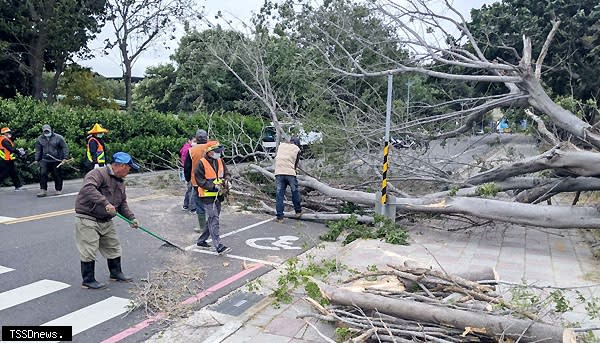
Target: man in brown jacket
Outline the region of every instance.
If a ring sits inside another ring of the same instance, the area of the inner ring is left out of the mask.
[[[110,279],[118,281],[128,281],[132,279],[125,276],[121,269],[121,248],[112,219],[118,212],[132,221],[131,227],[136,228],[139,224],[133,213],[129,208],[126,199],[124,179],[132,168],[136,170],[140,167],[135,163],[129,154],[122,152],[118,152],[113,155],[113,163],[105,167],[94,169],[87,173],[77,197],[75,206],[76,228],[75,232],[76,244],[80,254],[82,279],[83,277],[82,288],[101,289],[106,285],[95,281],[95,265],[96,253],[98,249],[107,260],[110,275]]]

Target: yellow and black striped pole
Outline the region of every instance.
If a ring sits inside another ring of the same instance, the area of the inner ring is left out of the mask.
[[[387,201],[387,179],[388,165],[389,144],[389,140],[386,140],[384,144],[384,148],[383,169],[381,187],[381,204],[383,208],[386,205]],[[384,212],[384,210],[381,211]]]
[[[392,94],[392,88],[393,84],[392,81],[393,77],[392,74],[388,74],[388,90],[387,95],[386,118],[386,123],[384,143],[384,148],[383,169],[381,187],[381,197],[380,201],[381,207],[381,214],[385,215],[387,211],[387,182],[389,162],[388,158],[389,152],[390,131],[391,125]]]

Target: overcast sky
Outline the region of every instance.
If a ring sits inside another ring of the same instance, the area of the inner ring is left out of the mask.
[[[121,76],[122,72],[120,58],[116,48],[110,55],[104,55],[102,51],[104,39],[111,34],[111,26],[109,23],[100,35],[88,45],[97,57],[90,60],[77,61],[81,64],[92,68],[92,70],[106,76]],[[228,19],[234,17],[243,21],[248,22],[253,13],[257,13],[265,0],[205,0],[205,10],[208,18],[213,18],[218,11],[222,11]],[[178,44],[179,37],[177,40],[165,43],[170,49],[165,48],[163,44],[156,44],[141,55],[135,63],[133,69],[133,76],[143,76],[147,67],[170,62],[169,57]],[[471,8],[479,8],[484,4],[492,3],[498,0],[454,0],[454,5],[463,15],[468,16]]]

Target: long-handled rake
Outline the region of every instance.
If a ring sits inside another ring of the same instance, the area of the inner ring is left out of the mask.
[[[181,247],[173,243],[162,237],[161,237],[147,229],[143,227],[139,226],[137,228],[146,233],[162,241],[168,246],[170,246],[176,248],[181,251],[185,253],[187,251]],[[115,215],[129,224],[132,224],[133,222],[119,213]]]

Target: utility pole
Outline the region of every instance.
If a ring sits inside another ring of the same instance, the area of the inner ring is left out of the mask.
[[[407,88],[407,93],[406,112],[406,118],[405,122],[408,122],[409,120],[409,113],[410,95],[410,89],[414,82],[413,80],[409,80],[406,82]]]
[[[389,161],[388,159],[391,123],[392,97],[393,75],[389,73],[387,78],[388,84],[387,96],[386,113],[386,122],[384,142],[384,153],[381,188],[380,207],[381,205],[381,214],[385,215],[387,211],[387,184]]]

